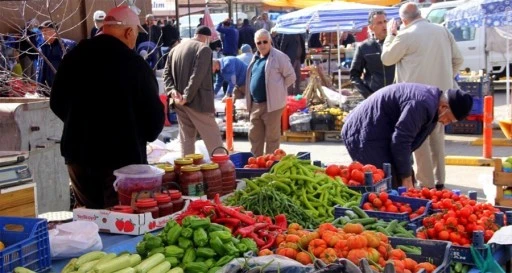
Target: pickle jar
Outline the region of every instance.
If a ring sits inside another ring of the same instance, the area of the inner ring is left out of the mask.
[[[218,147],[213,150],[211,158],[212,162],[217,163],[221,171],[222,177],[222,194],[224,195],[230,193],[234,191],[236,187],[236,173],[235,166],[229,157],[227,149],[223,147]],[[225,152],[225,154],[214,153],[218,149],[223,149]]]
[[[174,170],[174,166],[168,163],[162,163],[164,164],[159,164],[157,165],[158,167],[159,168],[165,171],[165,172],[162,178],[162,186],[164,189],[168,189],[171,188],[173,182],[176,182],[176,175]]]
[[[135,204],[136,208],[136,213],[140,214],[148,212],[150,212],[153,218],[153,219],[157,219],[159,216],[159,210],[157,202],[155,199],[151,198],[141,198],[143,199],[138,199]]]
[[[193,159],[189,158],[178,158],[174,160],[174,165],[175,179],[176,181],[174,182],[180,183],[180,181],[181,167],[191,165],[193,164]]]
[[[180,211],[184,208],[184,204],[185,202],[183,198],[182,197],[182,193],[178,190],[170,190],[168,193],[171,198],[171,201],[173,205],[173,213]]]
[[[189,154],[184,156],[186,157],[184,158],[189,158],[193,159],[193,164],[196,165],[200,165],[206,163],[204,159],[204,155],[202,154]]]
[[[203,175],[203,178],[205,186],[205,191],[208,199],[213,199],[217,193],[222,196],[222,174],[217,163],[209,163],[201,165],[201,171]]]
[[[155,199],[157,203],[159,210],[159,217],[161,217],[169,215],[173,213],[173,205],[171,197],[167,194],[155,194]]]
[[[180,181],[180,185],[182,189],[183,194],[190,196],[200,196],[204,195],[204,189],[203,176],[201,172],[200,167],[195,165],[189,165],[181,167]]]

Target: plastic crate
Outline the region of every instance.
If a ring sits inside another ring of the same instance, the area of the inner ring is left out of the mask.
[[[392,182],[391,169],[391,165],[388,163],[384,163],[382,167],[383,171],[384,169],[385,177],[379,182],[374,184],[373,181],[373,176],[371,173],[365,174],[365,185],[361,186],[349,186],[350,189],[360,192],[360,193],[375,192],[387,191],[387,190],[391,189]]]
[[[408,257],[414,260],[419,263],[422,262],[429,262],[436,265],[436,269],[432,272],[437,273],[450,273],[450,263],[451,261],[450,250],[452,246],[451,242],[445,241],[431,240],[427,240],[404,238],[390,237],[389,240],[390,243],[395,249],[397,245],[413,246],[421,248],[421,254],[419,255],[407,254],[407,258]]]
[[[258,177],[270,170],[266,168],[254,168],[256,169],[242,168],[246,165],[249,157],[255,156],[250,152],[237,152],[239,153],[234,153],[230,155],[230,159],[235,166],[236,170],[236,179],[249,178]],[[312,159],[309,152],[298,152],[296,155],[298,159],[303,159],[308,160]],[[278,161],[274,162],[277,163]]]
[[[481,97],[490,94],[490,82],[487,78],[481,77],[479,81],[474,82],[474,81],[467,82],[465,81],[461,82],[457,82],[457,85],[458,83],[460,89],[464,91],[469,92],[471,96],[476,97],[474,96]]]
[[[13,272],[15,268],[19,266],[24,267],[33,271],[40,272],[50,269],[51,265],[51,258],[48,232],[46,219],[9,217],[0,217],[0,239],[7,247],[0,251],[0,273],[8,273]]]
[[[416,211],[420,206],[425,206],[425,210],[424,213],[412,219],[409,218],[409,214],[405,212],[401,213],[395,213],[375,211],[368,210],[364,210],[369,216],[386,221],[398,220],[399,221],[405,221],[409,222],[417,227],[422,226],[422,220],[428,215],[431,208],[431,201],[426,199],[421,199],[405,197],[399,196],[389,195],[389,199],[394,202],[406,203],[410,205],[413,211]],[[334,206],[334,214],[335,218],[337,218],[344,215],[344,214],[347,209],[339,206]],[[362,197],[361,202],[359,206],[361,208],[368,198],[369,193],[365,193]]]
[[[473,104],[472,108],[470,112],[470,115],[479,115],[483,114],[483,98],[481,97],[473,96]]]
[[[462,120],[445,126],[445,133],[448,134],[482,134],[483,130],[483,122],[479,120]]]
[[[352,211],[352,209],[348,208],[341,207],[340,205],[336,205],[334,208],[334,218],[336,219],[340,217],[344,216],[346,211]],[[410,231],[413,231],[413,234],[416,234],[417,229],[418,231],[418,227],[416,224],[408,223],[404,228]]]

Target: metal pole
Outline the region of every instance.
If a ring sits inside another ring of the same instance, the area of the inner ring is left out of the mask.
[[[178,34],[180,30],[179,15],[179,0],[175,0],[175,16],[176,22],[175,26],[178,30]]]
[[[192,38],[191,25],[191,19],[190,12],[191,14],[190,7],[190,0],[187,0],[188,10],[188,17],[189,25],[188,29],[189,33],[189,38]]]

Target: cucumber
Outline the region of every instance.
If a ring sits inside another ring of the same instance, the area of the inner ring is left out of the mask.
[[[351,210],[347,210],[344,212],[345,216],[349,217],[351,220],[360,218]]]
[[[135,269],[131,267],[128,267],[114,272],[112,273],[135,273]]]
[[[353,219],[348,222],[354,224],[358,223],[364,225],[362,226],[366,225],[373,224],[377,222],[377,219],[375,218],[366,218],[360,219],[362,218],[356,218],[358,219]]]
[[[99,260],[97,264],[95,265],[98,265],[110,260],[111,260],[117,257],[118,256],[114,253],[109,253],[107,254],[101,258]]]
[[[98,260],[104,256],[106,255],[106,253],[102,251],[91,251],[93,252],[86,253],[79,257],[75,264],[75,269],[77,269],[81,267],[82,265],[86,263],[94,260]]]
[[[130,259],[128,255],[122,255],[120,256],[115,258],[98,265],[95,266],[94,271],[96,273],[111,273],[129,267]]]
[[[146,273],[151,269],[159,264],[165,260],[165,255],[161,253],[157,253],[147,258],[139,264],[133,269],[135,269],[137,273]],[[96,273],[100,273],[102,272],[98,272]]]
[[[14,267],[14,272],[17,273],[37,273],[29,269],[22,267],[16,267],[15,269]]]
[[[171,264],[167,261],[163,261],[148,271],[148,273],[165,273],[170,270],[171,266]]]
[[[359,206],[352,206],[351,208],[356,215],[360,218],[369,218],[368,214],[362,210]]]
[[[134,267],[141,263],[141,259],[142,260],[140,255],[138,254],[133,254],[129,256],[130,261],[129,264],[130,267]]]
[[[85,273],[91,270],[95,267],[96,263],[97,265],[99,261],[99,259],[97,260],[90,261],[86,263],[79,267],[77,271],[81,273]]]
[[[176,267],[166,272],[167,273],[184,273],[184,270],[180,267]]]

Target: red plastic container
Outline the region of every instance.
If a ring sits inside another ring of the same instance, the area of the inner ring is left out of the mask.
[[[114,174],[117,178],[114,183],[114,187],[118,194],[120,204],[130,206],[132,205],[132,200],[137,193],[141,191],[159,191],[162,184],[162,178],[164,171],[156,167],[148,165],[144,165],[130,165],[114,171]]]

